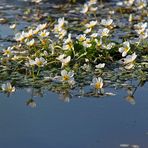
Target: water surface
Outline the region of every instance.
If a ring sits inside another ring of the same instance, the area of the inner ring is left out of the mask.
[[[37,105],[35,109],[25,105],[28,98],[29,99],[31,94],[24,90],[19,90],[8,98],[5,94],[0,94],[0,115],[1,119],[0,126],[0,146],[7,148],[13,147],[18,148],[20,147],[25,148],[33,148],[48,147],[55,148],[59,147],[64,148],[83,148],[81,147],[90,148],[116,148],[120,147],[120,144],[132,144],[138,145],[142,148],[148,148],[148,108],[147,91],[148,83],[144,88],[139,88],[135,94],[135,98],[136,104],[132,105],[124,99],[125,91],[118,91],[118,94],[116,96],[103,98],[78,98],[74,97],[69,103],[64,102],[59,99],[59,95],[47,91],[43,97],[35,97],[34,99]]]

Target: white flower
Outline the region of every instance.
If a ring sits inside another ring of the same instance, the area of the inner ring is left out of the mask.
[[[134,52],[132,55],[128,55],[127,57],[123,59],[123,62],[125,69],[129,69],[133,68],[135,59],[136,59],[137,56]]]
[[[5,83],[7,84],[2,84],[1,89],[2,87],[2,91],[10,93],[13,92],[15,92],[15,87],[12,87],[11,83],[9,82]]]
[[[59,18],[58,20],[58,24],[55,24],[54,29],[55,32],[58,33],[63,29],[64,29],[65,25],[69,23],[66,21],[65,22],[64,16],[63,18]]]
[[[84,33],[85,34],[89,34],[92,30],[92,28],[89,28],[85,30]]]
[[[147,22],[143,23],[141,22],[139,23],[134,25],[135,30],[139,36],[140,39],[146,39],[148,35]]]
[[[62,64],[62,67],[66,66],[70,61],[71,60],[71,56],[67,56],[69,57],[64,58],[61,60]]]
[[[103,86],[103,79],[100,77],[96,78],[93,78],[92,83],[90,85],[94,87],[96,90],[97,88],[97,90],[102,88]]]
[[[68,34],[68,38],[64,40],[63,50],[67,50],[74,49],[73,42],[71,38],[71,34]]]
[[[109,13],[110,14],[115,14],[115,11],[114,10],[110,10]]]
[[[62,29],[59,34],[59,39],[63,39],[66,35],[67,34],[67,30]]]
[[[72,86],[73,84],[74,86],[76,82],[75,81],[73,77],[73,79],[72,78],[67,82]]]
[[[124,68],[128,70],[134,67],[134,64],[132,63],[130,63],[124,66]]]
[[[147,0],[136,0],[136,5],[138,9],[141,9],[147,6]]]
[[[102,38],[98,39],[100,40],[96,39],[95,38],[96,46],[99,47],[102,45]]]
[[[101,25],[105,26],[106,27],[110,26],[113,22],[113,20],[111,19],[102,19],[101,21]]]
[[[98,35],[98,33],[94,33],[89,36],[92,38],[96,38]]]
[[[60,61],[67,55],[63,54],[58,57],[56,59]]]
[[[58,24],[60,27],[64,27],[65,24],[68,24],[67,20],[66,22],[64,16],[63,18],[59,18],[58,20]]]
[[[8,47],[8,48],[3,50],[3,55],[9,57],[13,54],[13,47]]]
[[[85,62],[88,63],[89,61],[89,59],[85,58]]]
[[[68,38],[64,40],[64,44],[69,44],[73,42],[71,38],[71,34],[68,34]]]
[[[31,46],[30,47],[34,45],[35,44],[35,40],[33,38],[32,40],[27,42],[27,44],[26,42],[27,46]]]
[[[29,60],[29,61],[24,64],[28,67],[33,66],[36,64],[34,60],[30,59]]]
[[[15,38],[13,38],[17,41],[21,41],[21,42],[25,39],[26,33],[23,31],[24,32],[15,34]]]
[[[97,7],[93,7],[91,2],[87,2],[89,3],[85,3],[83,8],[81,12],[81,13],[86,14],[91,12],[94,13],[96,12],[98,8]],[[93,1],[93,3],[94,3],[94,2]]]
[[[29,31],[25,33],[25,38],[29,38],[33,36],[34,34],[34,32],[31,28]]]
[[[86,34],[81,34],[77,36],[76,39],[80,42],[82,42],[86,40]]]
[[[107,28],[103,28],[105,29],[99,29],[98,31],[98,35],[101,37],[107,36],[106,37],[109,35],[109,31],[111,31]]]
[[[12,24],[11,26],[10,24],[10,29],[15,29],[16,28],[16,24]]]
[[[37,32],[41,31],[37,28],[33,30],[33,34],[35,35],[39,33]]]
[[[124,4],[128,6],[132,6],[135,0],[128,0],[124,1]]]
[[[129,17],[128,21],[131,22],[133,21],[133,14],[130,14]]]
[[[53,31],[55,32],[53,33],[59,33],[63,28],[57,24],[55,24],[54,27]]]
[[[42,57],[38,58],[37,56],[35,59],[35,63],[38,67],[42,67],[47,64],[47,61]]]
[[[92,27],[96,26],[97,22],[97,19],[96,21],[92,21],[86,24],[85,23],[85,27],[90,28],[94,28]]]
[[[61,73],[61,80],[64,82],[69,82],[74,81],[73,75],[74,77],[74,72],[72,71],[67,72],[66,70],[62,70]]]
[[[115,4],[118,6],[122,6],[123,4],[124,3],[120,1]]]
[[[73,43],[68,43],[70,44],[64,44],[62,49],[65,50],[70,50],[74,48],[73,45]]]
[[[49,34],[50,33],[46,30],[44,30],[39,33],[40,37],[42,37],[43,38],[48,36]]]
[[[138,35],[142,34],[145,30],[141,29],[142,30],[138,29],[140,30],[135,30]]]
[[[52,41],[49,45],[49,49],[50,49],[52,53],[51,52],[52,56],[55,52],[55,45]]]
[[[15,61],[20,60],[21,56],[14,55],[11,59],[11,60]]]
[[[60,38],[58,39],[63,39],[66,34],[67,34],[67,29],[66,31],[65,27],[68,23],[69,22],[65,21],[64,16],[63,18],[59,18],[58,20],[58,24],[55,24],[54,27],[54,33],[57,35],[55,36]]]
[[[88,3],[89,6],[93,5],[97,3],[97,0],[89,0]]]
[[[88,72],[88,71],[92,70],[91,69],[90,65],[85,63],[83,66],[81,66],[82,69]]]
[[[97,11],[98,7],[90,7],[89,10],[90,12],[95,13]]]
[[[47,27],[47,23],[43,24],[39,24],[36,29],[40,31],[46,28]]]
[[[145,30],[145,29],[147,26],[147,22],[143,22],[145,23],[141,22],[139,23],[134,25],[134,28],[137,30]]]
[[[148,29],[146,29],[146,30],[140,33],[139,38],[142,39],[146,39],[148,36]]]
[[[57,31],[57,35],[54,35],[60,39],[62,39],[66,36],[67,32],[65,29],[61,29],[58,33]]]
[[[103,49],[108,49],[108,50],[112,49],[115,45],[115,43],[110,43],[106,45],[104,43],[102,46]]]
[[[82,43],[84,47],[88,48],[92,46],[91,41],[88,37],[85,41],[82,42],[84,43]]]
[[[124,57],[124,62],[122,63],[127,64],[133,62],[136,58],[137,57],[136,53],[131,54],[133,55],[128,55],[125,59]]]
[[[145,23],[141,22],[139,23],[134,25],[135,31],[139,34],[144,31],[147,27],[147,22],[143,22]]]
[[[105,63],[101,63],[95,66],[97,69],[100,69],[105,67]]]
[[[84,6],[81,12],[82,13],[86,14],[87,13],[89,9],[89,5],[88,4],[84,4]]]
[[[62,62],[62,67],[66,66],[70,61],[71,60],[71,56],[66,57],[66,56],[67,55],[63,54],[58,57],[56,59]]]
[[[43,1],[41,0],[32,0],[32,2],[37,3],[39,3]]]
[[[122,57],[125,57],[130,49],[130,43],[127,41],[123,43],[123,47],[121,47],[119,48],[119,52],[122,53]]]

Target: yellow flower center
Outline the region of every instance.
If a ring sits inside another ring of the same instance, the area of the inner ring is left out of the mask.
[[[101,46],[101,41],[98,41],[97,44],[98,47]]]
[[[102,35],[103,36],[107,36],[108,35],[107,32],[103,32]]]
[[[95,84],[95,88],[98,89],[102,88],[102,83],[98,82]]]
[[[84,41],[85,39],[82,35],[79,39],[80,42]]]
[[[128,52],[130,50],[128,49],[130,48],[126,47],[125,46],[124,51]]]
[[[13,88],[11,87],[7,89],[7,92],[12,92]]]
[[[37,64],[38,66],[42,66],[43,64],[43,62],[42,61],[38,61]]]
[[[73,47],[73,43],[71,41],[68,45],[71,50]]]
[[[34,34],[37,34],[39,31],[40,30],[34,30]]]
[[[67,75],[65,75],[64,77],[63,75],[63,80],[66,81],[67,81],[71,78]]]
[[[32,38],[33,36],[33,34],[27,34],[29,35],[25,38]]]
[[[143,31],[139,34],[144,35],[146,33]]]
[[[11,51],[10,50],[6,50],[5,53],[7,55],[11,54]]]
[[[44,37],[46,36],[46,33],[42,33],[41,36]]]

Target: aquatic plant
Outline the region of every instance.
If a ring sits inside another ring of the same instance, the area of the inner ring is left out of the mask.
[[[129,88],[131,85],[126,82],[130,80],[141,81],[147,81],[148,75],[148,58],[147,54],[148,52],[147,39],[148,33],[145,10],[147,5],[145,1],[128,1],[115,5],[114,10],[100,13],[98,9],[102,9],[107,5],[102,6],[98,5],[98,2],[94,0],[90,0],[84,4],[83,8],[80,6],[75,8],[75,13],[79,15],[73,20],[69,20],[70,18],[61,17],[59,18],[52,18],[55,20],[49,21],[47,19],[45,23],[30,26],[22,31],[16,33],[14,38],[16,42],[11,46],[1,51],[0,60],[0,76],[2,87],[2,91],[14,92],[15,89],[11,86],[10,82],[16,87],[26,87],[31,86],[37,88],[42,88],[61,93],[64,91],[74,91],[91,85],[95,91],[86,89],[86,96],[90,90],[91,96],[96,96],[97,91],[97,96],[110,95],[104,91],[103,88],[108,87],[114,87],[119,88],[124,87]],[[13,24],[9,27],[14,30],[17,26]],[[129,21],[129,18],[127,15],[130,11],[132,16]],[[4,84],[8,82],[8,87]],[[135,13],[132,11],[138,11]],[[69,9],[69,14],[71,13]],[[136,18],[140,17],[140,19]]]

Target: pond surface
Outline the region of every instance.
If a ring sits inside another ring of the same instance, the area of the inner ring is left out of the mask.
[[[48,148],[46,147],[55,148],[59,147],[64,148],[83,148],[81,147],[90,148],[118,148],[123,145],[133,145],[133,147],[148,148],[148,101],[147,97],[148,85],[147,83],[144,88],[139,88],[135,94],[135,98],[136,104],[134,105],[129,104],[125,99],[125,91],[118,91],[118,95],[101,99],[99,98],[78,98],[74,97],[69,103],[61,101],[58,95],[47,91],[43,97],[35,97],[34,99],[36,103],[36,108],[31,108],[25,105],[27,100],[32,95],[27,91],[22,89],[18,90],[8,98],[5,94],[0,94],[0,115],[1,119],[0,126],[0,147],[8,148],[12,147],[19,148],[42,148],[40,147]]]
[[[8,97],[6,94],[0,93],[0,148],[66,148],[118,148],[122,147],[133,148],[148,148],[148,82],[142,87],[138,87],[134,95],[134,99],[127,99],[127,94],[126,90],[120,90],[109,89],[104,91],[114,92],[117,95],[108,97],[78,97],[74,96],[70,101],[65,99],[58,94],[46,91],[41,94],[32,88],[22,89],[18,88],[16,92],[12,94]],[[20,18],[18,29],[20,30],[31,24],[28,22],[22,19],[21,21],[20,16],[16,17],[19,13],[21,15],[24,5],[28,6],[27,4],[21,1],[10,1],[2,0],[0,7],[0,17],[8,19],[8,24],[0,24],[0,49],[11,44],[11,40],[14,33],[9,28],[10,22],[15,22],[14,18],[18,21]],[[32,104],[26,103],[28,100],[32,100]],[[12,11],[12,6],[14,10]]]

